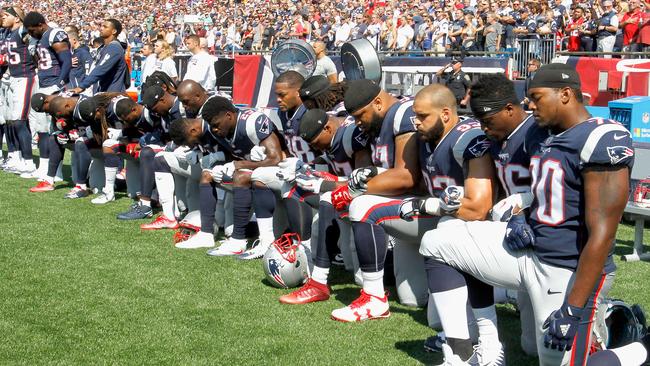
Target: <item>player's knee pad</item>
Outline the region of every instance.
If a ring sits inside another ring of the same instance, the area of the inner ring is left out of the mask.
[[[139,156],[141,161],[149,161],[153,160],[156,154],[156,152],[151,148],[147,146],[144,146],[140,151],[140,152]]]
[[[403,240],[396,240],[396,244],[393,250],[393,256],[394,272],[398,297],[401,303],[408,306],[424,306],[428,300],[428,288],[426,272],[424,268],[424,259],[419,255],[417,243]]]
[[[118,155],[112,154],[105,154],[104,157],[104,166],[108,168],[118,168],[120,164],[121,160],[121,159]]]

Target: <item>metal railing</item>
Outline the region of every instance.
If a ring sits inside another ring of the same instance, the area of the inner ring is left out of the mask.
[[[514,46],[514,51],[512,54],[513,61],[512,78],[515,79],[525,79],[528,75],[528,62],[532,59],[536,58],[540,60],[542,64],[548,64],[555,58],[556,50],[556,37],[550,38],[541,38],[517,39]]]

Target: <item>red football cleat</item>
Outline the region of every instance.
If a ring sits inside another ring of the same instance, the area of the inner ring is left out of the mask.
[[[53,191],[54,189],[54,185],[48,182],[44,181],[40,181],[35,187],[30,188],[29,192],[44,192]]]
[[[149,230],[170,229],[175,229],[179,228],[179,223],[175,219],[173,220],[166,217],[165,215],[161,214],[155,220],[147,224],[143,224],[139,227],[143,230]]]
[[[309,279],[301,288],[291,293],[284,295],[279,298],[279,302],[286,304],[305,304],[313,302],[329,300],[330,294],[330,290],[327,285],[322,284],[311,279]]]

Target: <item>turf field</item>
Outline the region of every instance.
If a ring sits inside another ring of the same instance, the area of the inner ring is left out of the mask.
[[[0,335],[0,364],[338,364],[354,365],[440,363],[440,355],[423,353],[422,341],[434,332],[427,328],[424,310],[404,307],[392,302],[392,315],[389,319],[358,324],[342,324],[329,319],[330,311],[358,297],[358,290],[347,273],[337,272],[330,301],[296,307],[281,305],[276,299],[285,292],[265,284],[260,262],[243,262],[230,258],[208,258],[203,250],[177,250],[172,246],[171,231],[141,232],[137,226],[142,222],[118,222],[114,215],[128,208],[130,201],[122,195],[118,201],[100,208],[92,206],[89,198],[72,201],[62,199],[69,187],[61,183],[54,192],[32,194],[27,191],[33,182],[0,172]],[[648,285],[650,266],[646,263],[619,263],[619,271],[612,295],[650,308]],[[508,306],[499,306],[500,332],[507,345],[507,360],[510,365],[535,365],[535,360],[521,355],[518,338],[519,324],[513,309]],[[616,251],[619,255],[631,252],[633,229],[630,225],[620,225]]]

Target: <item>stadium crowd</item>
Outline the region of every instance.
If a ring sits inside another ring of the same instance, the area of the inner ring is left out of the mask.
[[[552,64],[539,67],[528,86],[528,107],[534,114],[526,113],[516,95],[513,84],[504,74],[484,75],[471,85],[469,94],[456,95],[443,84],[431,84],[413,96],[394,96],[367,79],[337,82],[323,75],[307,76],[287,70],[272,81],[279,109],[276,113],[236,107],[228,97],[215,92],[214,62],[197,35],[188,35],[183,42],[191,54],[186,75],[178,75],[169,60],[171,45],[160,38],[142,51],[155,55],[138,97],[126,93],[130,83],[126,58],[127,41],[140,25],[138,15],[157,18],[157,8],[134,3],[122,14],[110,3],[103,4],[105,20],[96,14],[67,19],[83,6],[52,1],[40,12],[26,12],[14,5],[2,9],[0,141],[6,140],[8,153],[2,170],[34,181],[33,194],[59,191],[58,179],[75,183],[64,199],[83,199],[95,194],[88,204],[110,206],[123,183],[133,201],[128,211],[116,215],[118,220],[144,220],[141,230],[177,230],[175,246],[178,250],[209,248],[207,255],[262,261],[269,282],[279,287],[300,287],[280,297],[282,304],[300,305],[330,299],[330,266],[338,261],[352,272],[361,289],[359,298],[331,312],[331,318],[345,323],[390,317],[390,306],[384,285],[394,276],[395,298],[404,305],[428,307],[431,324],[444,330],[424,342],[426,350],[444,352],[445,365],[505,365],[504,345],[500,342],[495,305],[504,289],[515,291],[522,318],[521,349],[539,357],[540,365],[638,365],[646,361],[646,326],[638,317],[627,318],[637,331],[609,339],[606,309],[628,306],[607,299],[616,270],[611,250],[627,199],[634,156],[630,132],[614,121],[591,117],[584,106],[579,75],[570,65]],[[398,3],[370,10],[375,17],[398,15],[408,26],[408,12],[430,11]],[[324,4],[325,11],[344,21],[349,14],[366,14],[357,2],[338,12],[334,4]],[[317,12],[293,12],[285,2],[276,8],[297,25]],[[64,154],[72,154],[72,177],[60,177]],[[461,100],[470,106],[473,118],[461,118],[456,109]],[[84,31],[98,37],[91,51],[81,43]],[[252,14],[269,11],[249,5],[239,5]],[[217,4],[217,18],[234,10]],[[190,9],[212,9],[212,5],[192,4]],[[32,150],[32,141],[38,146],[38,165]],[[170,19],[164,14],[159,25],[164,28]],[[455,9],[459,20],[465,12]]]
[[[39,2],[30,2],[22,0],[15,4],[50,15],[49,20],[61,25],[74,24],[80,28],[83,39],[90,41],[99,36],[97,28],[103,18],[114,17],[122,22],[130,44],[136,48],[162,38],[175,48],[182,45],[180,22],[184,15],[197,15],[199,21],[188,26],[205,40],[212,53],[233,50],[269,50],[283,40],[295,38],[324,41],[327,50],[335,50],[347,41],[365,37],[380,51],[431,51],[460,50],[493,52],[518,47],[517,40],[555,39],[558,47],[570,51],[645,51],[650,44],[650,10],[644,0],[597,1],[585,0],[508,0],[384,1],[302,1],[250,0],[237,3],[230,1],[130,1],[118,3],[110,0],[76,1],[50,0]]]

